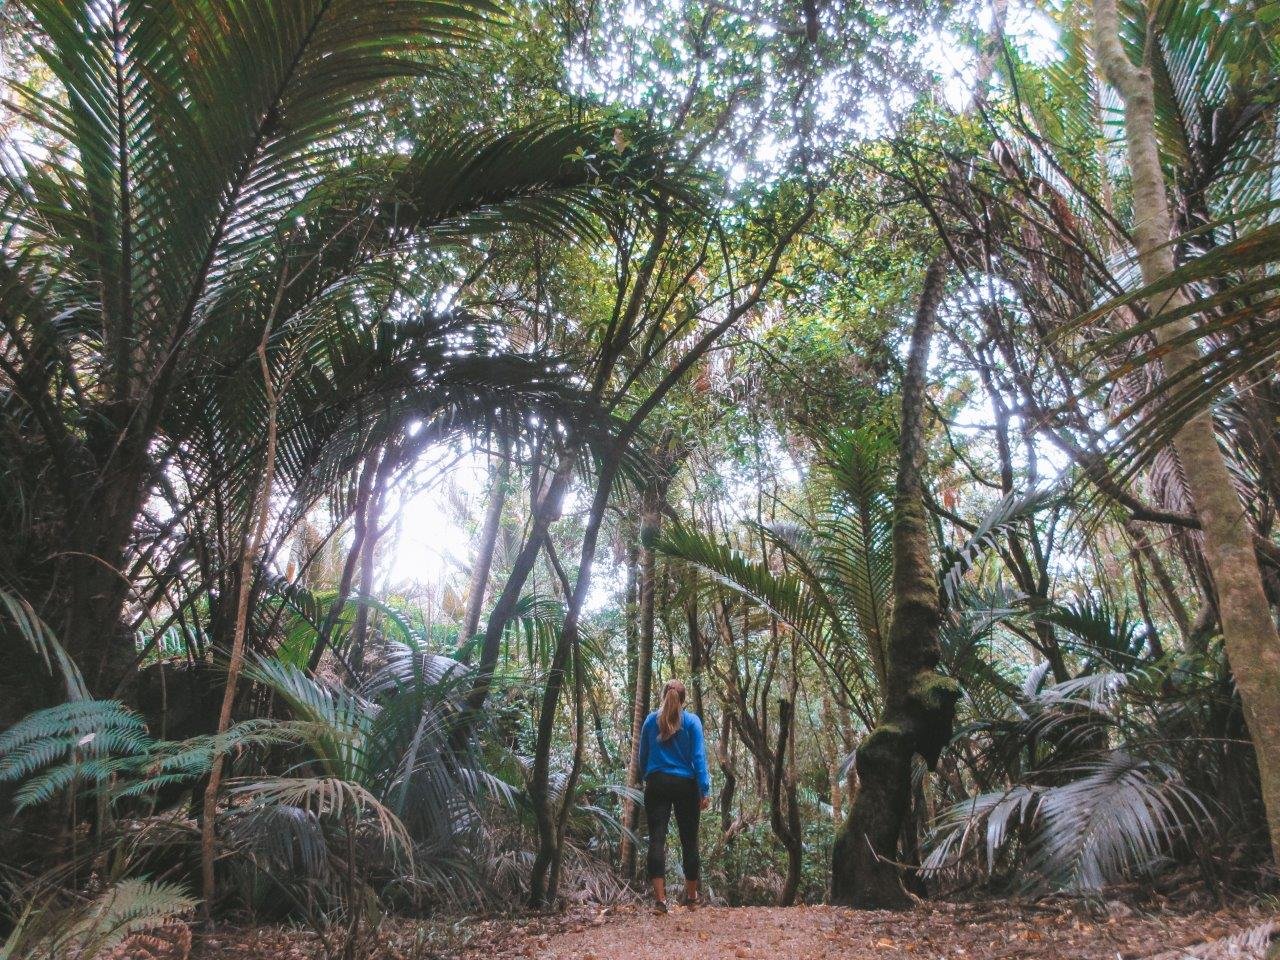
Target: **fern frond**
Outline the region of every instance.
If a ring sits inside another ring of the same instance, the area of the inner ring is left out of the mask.
[[[94,958],[108,953],[133,936],[167,924],[193,911],[197,903],[180,884],[134,877],[115,882],[88,903],[65,910],[28,908],[7,942],[0,950],[0,960],[62,960],[69,957]]]

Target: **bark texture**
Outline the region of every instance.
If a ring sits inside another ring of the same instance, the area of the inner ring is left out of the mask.
[[[951,732],[959,688],[955,681],[938,673],[940,609],[936,574],[931,554],[922,482],[926,368],[930,345],[944,289],[946,260],[938,257],[928,266],[912,331],[906,371],[903,378],[898,468],[894,502],[893,561],[894,610],[889,632],[884,714],[880,723],[859,747],[855,763],[859,784],[849,817],[834,844],[830,901],[867,909],[903,909],[911,904],[898,867],[900,838],[910,805],[912,758],[919,753],[932,769]]]
[[[477,632],[485,598],[503,513],[510,473],[510,465],[504,449],[495,467],[490,492],[490,497],[481,534],[478,554],[471,573],[463,624],[460,638],[463,643],[470,640]]]
[[[652,670],[655,628],[655,559],[653,546],[660,531],[662,492],[654,485],[642,493],[639,552],[638,557],[638,599],[637,650],[632,710],[631,747],[627,773],[627,787],[637,789],[642,773],[638,768],[640,732],[649,711],[652,697]],[[623,802],[623,822],[626,827],[620,842],[621,875],[629,879],[635,872],[636,846],[632,836],[638,824],[638,805],[628,797]]]
[[[1207,411],[1190,418],[1172,439],[1203,533],[1203,551],[1213,585],[1225,646],[1240,693],[1257,758],[1273,856],[1280,863],[1280,640],[1267,599],[1250,526]],[[1154,90],[1150,68],[1132,64],[1120,40],[1116,0],[1094,0],[1094,39],[1099,63],[1124,102],[1126,143],[1131,171],[1135,216],[1133,237],[1145,283],[1157,283],[1174,271],[1173,225],[1156,136]],[[1201,356],[1193,338],[1194,320],[1189,317],[1157,325],[1153,333],[1163,352],[1165,372],[1171,379],[1200,366]],[[1180,289],[1158,295],[1148,305],[1149,314],[1157,318],[1187,306],[1188,301]]]

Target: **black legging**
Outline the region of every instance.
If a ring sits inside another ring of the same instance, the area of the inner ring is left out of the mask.
[[[697,782],[693,779],[661,773],[653,773],[647,777],[644,794],[644,804],[649,836],[648,859],[648,875],[650,879],[664,877],[666,839],[671,811],[674,806],[682,851],[682,863],[686,881],[699,879],[700,861],[698,846],[699,811],[700,800]]]

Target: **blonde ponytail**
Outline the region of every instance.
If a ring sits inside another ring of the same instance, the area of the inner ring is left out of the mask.
[[[672,679],[667,682],[663,689],[658,719],[659,739],[663,741],[670,740],[682,727],[682,707],[686,698],[686,688],[680,680]]]

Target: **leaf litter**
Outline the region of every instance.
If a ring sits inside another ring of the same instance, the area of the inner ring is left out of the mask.
[[[356,955],[362,960],[667,960],[1016,960],[1023,958],[1059,958],[1075,960],[1193,960],[1261,960],[1272,934],[1280,935],[1275,906],[1238,904],[1215,910],[1138,910],[1117,902],[1091,906],[1068,901],[1037,906],[982,903],[954,904],[931,902],[905,912],[859,911],[827,906],[676,909],[660,918],[641,905],[578,907],[561,914],[438,922],[387,920],[361,942]],[[245,928],[198,936],[190,960],[320,960],[327,954],[322,940],[310,931],[281,928]]]

